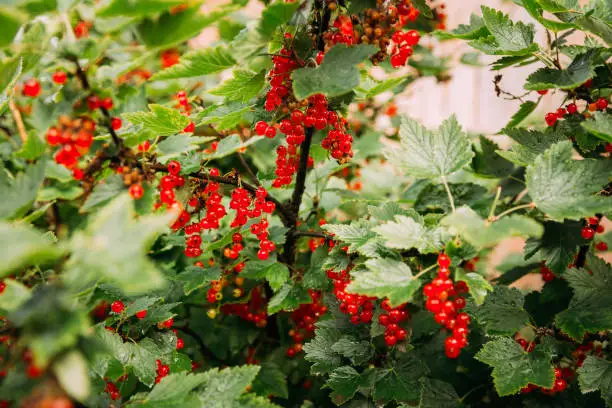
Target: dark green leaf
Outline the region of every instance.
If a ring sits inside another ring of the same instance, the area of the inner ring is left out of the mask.
[[[578,381],[580,385],[580,388],[583,393],[589,393],[599,390],[602,398],[606,401],[606,405],[609,406],[612,404],[612,362],[606,360],[601,358],[591,355],[586,357],[582,366],[577,370],[578,374]]]
[[[518,289],[501,286],[495,286],[493,293],[487,296],[483,304],[476,310],[475,315],[476,319],[483,325],[487,334],[492,335],[512,335],[525,326],[529,321],[529,316],[524,309],[524,298]]]
[[[2,201],[0,205],[0,219],[4,219],[18,217],[24,214],[29,208],[34,201],[44,178],[45,170],[45,161],[40,161],[34,165],[28,166],[24,173],[20,173],[13,177],[9,175],[7,171],[0,167],[0,191],[2,191]]]
[[[461,405],[459,397],[453,386],[450,384],[442,381],[426,378],[421,379],[422,386],[420,403],[419,404],[419,408],[455,408]]]
[[[576,88],[595,75],[595,68],[603,63],[599,59],[597,50],[591,50],[586,53],[578,55],[567,68],[562,70],[549,68],[542,68],[533,73],[528,77],[525,85],[525,89],[532,90],[544,90],[553,88],[566,89],[571,89]]]
[[[195,77],[217,73],[233,66],[236,62],[227,48],[220,46],[213,48],[208,48],[187,53],[181,57],[179,63],[167,69],[160,71],[153,76],[150,80],[165,80]]]

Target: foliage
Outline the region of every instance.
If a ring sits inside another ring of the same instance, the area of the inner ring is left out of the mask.
[[[260,18],[247,15],[246,1],[234,0],[203,13],[200,0],[21,1],[0,5],[0,167],[2,264],[0,268],[0,406],[173,407],[442,407],[603,406],[612,404],[610,334],[612,327],[612,266],[596,255],[612,244],[601,223],[612,214],[610,114],[612,11],[606,1],[515,0],[531,16],[532,22],[513,21],[507,14],[486,6],[467,23],[447,32],[441,4],[424,0],[264,1]],[[431,130],[397,111],[394,98],[423,77],[447,80],[450,59],[428,45],[453,40],[476,49],[466,60],[476,64],[480,52],[494,59],[492,71],[532,65],[519,111],[500,129],[513,143],[504,150],[486,137],[470,135],[453,115]],[[489,274],[485,263],[492,249],[511,238],[525,239],[524,251],[499,265],[499,277]],[[537,108],[546,91],[564,96],[564,106],[531,128],[520,126]],[[190,48],[191,39],[210,26],[218,30],[220,39],[210,47]],[[529,273],[543,278],[544,288],[526,294],[515,282]],[[584,33],[582,44],[568,44],[569,33]],[[535,32],[545,29],[551,41],[539,45]]]

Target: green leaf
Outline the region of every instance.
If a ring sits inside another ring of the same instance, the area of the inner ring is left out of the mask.
[[[280,310],[288,311],[292,311],[298,308],[302,304],[311,303],[312,299],[309,294],[306,288],[300,284],[285,283],[270,300],[268,304],[268,314],[272,314],[282,311]]]
[[[287,399],[288,397],[288,392],[286,376],[278,365],[271,363],[264,363],[253,383],[253,392],[254,392],[260,395],[272,395]]]
[[[35,200],[38,190],[43,182],[45,171],[45,161],[39,161],[34,165],[28,166],[24,172],[18,174],[14,177],[9,176],[9,173],[0,166],[0,191],[2,191],[3,198],[0,207],[0,219],[4,219],[18,217],[24,214]]]
[[[243,395],[236,400],[232,402],[231,406],[226,408],[283,408],[278,405],[271,402],[268,398],[257,395],[251,393]]]
[[[39,232],[23,224],[12,224],[0,222],[0,243],[2,263],[0,265],[0,277],[5,276],[11,273],[27,266],[41,264],[55,260],[61,256],[65,252],[62,248],[54,243],[48,238]]]
[[[369,361],[372,356],[373,350],[369,341],[363,340],[359,341],[356,337],[346,336],[338,340],[331,348],[335,352],[350,360],[355,365],[361,365]]]
[[[178,110],[155,104],[149,104],[150,111],[146,112],[134,112],[124,113],[123,116],[126,120],[136,125],[142,125],[144,128],[161,136],[168,136],[182,131],[189,123],[189,118],[182,114]]]
[[[136,17],[140,18],[166,11],[175,6],[183,5],[184,1],[180,0],[131,0],[127,1],[123,0],[113,0],[109,3],[107,3],[96,11],[96,16],[105,18],[116,17]]]
[[[53,364],[53,370],[59,383],[66,392],[73,398],[79,401],[85,401],[90,393],[90,382],[88,374],[88,364],[84,357],[80,352],[73,350],[63,356]]]
[[[612,210],[612,202],[609,198],[598,195],[604,185],[609,182],[608,178],[612,170],[612,165],[611,161],[590,159],[578,160],[572,160],[572,143],[568,141],[555,144],[536,159],[534,163],[526,169],[526,184],[531,198],[539,209],[555,220],[572,219],[578,219],[590,216],[598,212],[605,213]]]
[[[237,102],[220,105],[214,105],[199,113],[196,117],[195,121],[197,126],[205,124],[215,123],[218,130],[226,130],[234,128],[241,123],[245,121],[245,115],[254,107]],[[253,137],[251,139],[260,140],[264,137]]]
[[[158,158],[159,163],[165,164],[172,159],[176,158],[184,154],[198,149],[199,145],[211,141],[215,139],[215,137],[195,137],[183,133],[170,136],[157,144],[157,150],[160,155]],[[182,171],[186,173],[188,172]]]
[[[353,398],[359,387],[361,379],[360,375],[352,366],[343,366],[332,371],[326,384],[335,392],[332,395],[332,400],[338,405]]]
[[[315,68],[301,68],[294,71],[292,75],[294,92],[295,96],[298,100],[303,99],[315,94],[321,93],[328,97],[340,96],[358,87],[360,78],[360,73],[356,66],[359,63],[376,52],[378,48],[372,45],[357,45],[348,47],[343,44],[339,44],[334,46],[327,52],[321,64]]]
[[[576,268],[568,269],[563,276],[568,282],[574,293],[568,308],[555,316],[555,323],[562,331],[577,341],[582,341],[585,333],[590,332],[606,331],[612,329],[612,302],[608,295],[612,289],[612,266],[596,256],[590,255],[586,261],[587,268]]]
[[[442,123],[436,133],[428,130],[416,121],[407,117],[402,117],[399,134],[401,147],[387,150],[386,155],[391,162],[409,175],[420,178],[431,178],[444,177],[457,171],[469,163],[474,155],[471,148],[471,142],[458,123],[454,115]]]
[[[451,209],[447,192],[443,184],[436,184],[430,183],[420,191],[414,204],[414,209],[420,213],[436,212],[451,213]],[[470,183],[463,183],[459,184],[449,184],[449,188],[453,197],[456,206],[467,205],[472,205],[484,197],[487,192],[485,188],[479,185]]]
[[[491,34],[485,25],[484,20],[481,16],[472,13],[470,17],[470,24],[468,25],[461,24],[456,28],[450,31],[444,31],[438,30],[434,32],[434,35],[442,40],[454,39],[473,40],[484,37],[486,37]]]
[[[525,237],[540,237],[543,233],[543,228],[541,224],[526,216],[513,214],[502,218],[494,222],[482,219],[474,210],[466,206],[462,206],[453,213],[448,215],[441,220],[441,224],[454,229],[467,241],[471,244],[478,247],[484,247],[493,246],[507,238],[516,236]]]
[[[606,406],[612,405],[612,362],[606,360],[589,354],[584,361],[583,365],[577,369],[578,379],[582,393],[589,393],[599,390],[602,398],[606,401]]]
[[[534,36],[534,26],[531,24],[525,24],[519,21],[515,23],[504,13],[485,6],[481,6],[484,23],[491,35],[474,40],[469,43],[474,48],[491,55],[521,55],[530,54],[538,50],[538,46],[533,42]]]
[[[158,72],[151,77],[151,80],[166,80],[190,78],[217,73],[234,66],[236,62],[228,49],[222,46],[212,48],[208,48],[189,52],[181,57],[179,63],[168,68]]]
[[[612,143],[612,119],[611,115],[603,112],[596,112],[592,114],[592,119],[588,119],[582,122],[581,121],[581,126],[587,131],[593,134],[599,138],[609,143]]]
[[[348,245],[348,253],[352,253],[358,251],[363,246],[372,238],[376,236],[375,232],[370,231],[368,223],[362,220],[354,221],[347,225],[345,224],[325,224],[321,228],[330,233],[334,234],[335,237]]]
[[[525,259],[529,259],[537,254],[534,260],[545,260],[546,266],[554,272],[558,274],[562,273],[566,268],[568,264],[572,263],[579,246],[585,243],[585,240],[581,237],[580,232],[583,226],[583,222],[573,221],[567,221],[560,223],[549,221],[544,223],[544,233],[540,239],[528,239],[525,246]]]
[[[371,87],[367,89],[359,89],[364,92],[363,99],[373,98],[373,97],[383,93],[389,91],[393,90],[409,83],[414,79],[409,76],[403,76],[401,77],[392,78],[376,83]]]
[[[38,201],[53,201],[58,199],[65,200],[74,200],[79,197],[84,193],[84,190],[75,183],[55,183],[55,184],[46,186],[39,190],[37,198]]]
[[[112,199],[116,197],[126,190],[126,187],[122,175],[115,174],[108,177],[97,185],[94,188],[83,205],[80,210],[81,213],[85,213],[96,207],[107,203]]]
[[[11,44],[21,26],[27,21],[27,15],[13,8],[3,7],[0,10],[0,25],[2,29],[0,36],[0,49]]]
[[[380,235],[386,242],[386,246],[390,248],[401,249],[408,249],[415,248],[422,253],[432,253],[437,252],[444,247],[444,242],[450,238],[447,232],[442,228],[437,227],[433,228],[426,227],[421,217],[413,217],[401,215],[397,215],[394,222],[388,222],[371,229]]]
[[[258,374],[260,367],[253,365],[247,365],[243,366],[237,366],[226,368],[222,370],[215,369],[209,370],[203,374],[206,376],[205,382],[199,388],[199,395],[206,398],[207,401],[214,401],[215,406],[231,408],[233,401],[241,395],[245,391],[247,386],[251,384]]]
[[[503,335],[512,335],[529,323],[529,316],[524,307],[524,298],[520,291],[515,288],[511,288],[503,286],[495,286],[493,293],[487,296],[483,304],[477,308],[474,315],[479,323],[483,325],[487,334],[496,336]]]
[[[0,297],[0,309],[7,312],[11,312],[17,309],[31,297],[31,290],[16,280],[8,279],[4,281],[6,286]]]
[[[74,281],[93,280],[105,278],[114,282],[126,293],[131,294],[144,293],[152,289],[156,289],[164,285],[164,279],[152,261],[148,259],[146,252],[153,243],[159,234],[167,230],[169,221],[177,215],[170,213],[159,215],[152,215],[140,217],[138,221],[134,220],[133,201],[127,194],[123,194],[98,211],[89,223],[85,230],[75,232],[71,244],[73,253],[68,263],[68,277]]]
[[[469,291],[475,301],[476,305],[482,305],[488,292],[493,290],[493,288],[489,282],[481,275],[477,273],[472,272],[466,273],[461,269],[457,269],[455,276],[455,280],[465,281],[468,286]]]
[[[541,154],[555,143],[567,140],[564,136],[550,128],[546,131],[530,130],[523,128],[506,128],[501,131],[518,143],[513,144],[510,151],[497,151],[497,153],[516,164],[521,166],[526,167],[533,163],[537,156]]]
[[[177,279],[182,282],[185,295],[189,295],[196,290],[202,288],[210,283],[211,281],[220,279],[221,273],[221,269],[215,265],[215,267],[203,268],[195,266],[189,266],[181,273],[177,275]]]
[[[191,374],[184,372],[179,373],[172,373],[162,378],[160,382],[155,385],[147,397],[147,402],[164,403],[171,403],[184,398],[192,391],[205,382],[210,378],[208,373]]]
[[[539,5],[537,0],[522,0],[523,6],[534,19],[535,19],[546,28],[553,31],[557,32],[563,30],[574,28],[576,27],[572,24],[565,23],[563,22],[550,20],[543,17],[542,14],[542,10]]]
[[[524,88],[528,90],[542,90],[558,88],[561,89],[572,89],[581,85],[586,81],[595,76],[595,67],[602,65],[597,50],[589,50],[588,52],[578,55],[567,68],[562,70],[549,68],[542,68],[529,75],[525,84]]]
[[[225,81],[217,87],[209,91],[210,94],[225,97],[226,101],[235,101],[245,103],[257,96],[264,86],[265,84],[265,70],[258,73],[243,69],[237,69],[233,71],[233,78],[229,79]]]
[[[414,279],[412,272],[408,266],[403,262],[390,259],[377,258],[366,261],[365,266],[366,269],[356,269],[351,272],[352,280],[346,290],[350,293],[379,297],[380,298],[388,298],[393,308],[410,300],[414,294],[420,287],[421,283],[418,279]]]
[[[312,374],[325,374],[341,366],[342,362],[340,355],[333,350],[332,346],[340,339],[341,335],[339,331],[335,329],[326,327],[320,327],[315,330],[315,336],[308,342],[304,344],[303,349],[305,352],[305,360],[312,363],[311,370]]]
[[[425,0],[412,0],[412,6],[418,10],[422,16],[428,19],[432,19],[433,18],[433,14],[431,9],[427,4]]]
[[[421,397],[419,405],[419,408],[455,408],[461,406],[460,399],[452,385],[446,382],[434,379],[424,378],[420,380],[422,385],[421,392]]]
[[[478,174],[486,177],[501,178],[509,176],[512,172],[514,168],[513,163],[507,160],[502,156],[496,154],[496,151],[499,150],[499,146],[494,142],[483,136],[480,136],[480,150],[477,151],[472,163],[473,170]]]
[[[494,380],[494,385],[500,396],[515,394],[530,383],[545,388],[552,388],[555,377],[553,367],[551,363],[551,353],[542,345],[537,345],[532,352],[528,353],[515,341],[510,338],[504,337],[486,343],[474,358],[493,367],[492,375]]]
[[[374,394],[374,399],[386,402],[392,401],[405,402],[411,402],[418,401],[420,394],[420,387],[419,379],[429,374],[429,368],[412,353],[398,353],[390,368],[385,368],[377,369],[376,376]]]
[[[246,141],[242,142],[240,138],[237,134],[234,134],[229,136],[222,139],[221,140],[218,145],[217,150],[209,155],[205,155],[204,158],[208,160],[219,159],[233,154],[244,148],[249,146],[266,138],[265,137],[253,136]]]
[[[36,132],[30,132],[27,139],[19,151],[15,153],[15,156],[28,160],[34,160],[40,157],[45,153],[47,145],[38,135]]]
[[[156,20],[149,19],[145,20],[138,25],[137,30],[139,36],[147,47],[152,48],[167,48],[190,39],[198,34],[206,27],[211,25],[225,16],[237,10],[240,6],[231,4],[207,14],[200,13],[198,5],[182,12],[174,14],[166,13]]]
[[[264,9],[258,26],[258,31],[269,38],[275,31],[279,27],[289,22],[300,4],[298,3],[291,3],[277,2],[270,5]]]
[[[510,121],[506,124],[505,128],[512,128],[518,126],[522,122],[533,112],[534,112],[539,103],[539,98],[537,102],[527,101],[521,104],[519,109],[512,117]]]

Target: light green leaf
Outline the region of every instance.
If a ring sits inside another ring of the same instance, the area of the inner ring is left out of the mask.
[[[28,16],[14,8],[4,7],[0,7],[0,25],[2,28],[0,36],[0,49],[11,44],[21,26],[27,21]]]
[[[271,4],[263,10],[261,18],[258,27],[259,32],[268,37],[272,35],[278,27],[289,22],[292,17],[299,6],[299,2],[292,2],[288,3],[284,2],[278,2]]]
[[[358,91],[363,93],[363,99],[373,98],[373,97],[383,93],[389,91],[393,90],[412,81],[414,79],[409,76],[404,76],[400,77],[392,78],[386,80],[374,83],[372,87],[362,88],[358,89]]]
[[[408,249],[415,248],[422,253],[430,253],[439,252],[444,246],[446,240],[450,238],[448,232],[444,229],[439,227],[431,228],[425,226],[423,219],[419,217],[416,219],[413,217],[402,215],[397,215],[394,222],[387,222],[372,229],[371,231],[375,232],[381,236],[386,242],[386,246],[390,248],[401,249]]]
[[[90,382],[88,374],[88,364],[84,357],[79,351],[73,350],[63,356],[53,364],[53,370],[58,381],[62,387],[70,396],[79,401],[85,401],[90,393]]]
[[[37,159],[45,153],[47,146],[45,142],[38,136],[37,132],[33,131],[28,134],[27,139],[19,151],[15,153],[15,156],[28,160],[32,160]]]
[[[454,115],[442,123],[437,132],[429,131],[412,118],[402,117],[399,134],[401,144],[399,148],[387,149],[386,155],[393,164],[412,176],[420,178],[431,178],[444,177],[457,171],[470,162],[474,154],[471,148],[471,142],[458,123]]]
[[[136,17],[140,18],[166,11],[175,6],[183,5],[184,1],[182,0],[113,0],[109,3],[107,2],[104,6],[96,10],[96,16],[106,18],[115,17]]]
[[[533,42],[534,36],[534,26],[531,24],[525,24],[519,21],[515,23],[503,12],[485,6],[481,6],[484,23],[491,35],[474,40],[469,43],[472,47],[491,55],[522,55],[529,54],[538,50],[538,46]]]
[[[475,14],[471,14],[470,19],[470,24],[468,25],[461,24],[456,28],[450,31],[444,31],[438,30],[434,32],[434,35],[442,40],[454,39],[473,40],[490,35],[489,31],[486,27],[483,18],[480,16]]]
[[[5,311],[10,312],[17,309],[25,302],[30,298],[31,294],[31,290],[18,281],[12,279],[8,279],[4,281],[6,286],[0,297],[0,309]]]
[[[249,146],[264,139],[264,136],[253,136],[246,141],[242,142],[240,138],[237,134],[233,134],[229,136],[222,139],[219,143],[216,151],[208,155],[204,155],[203,158],[209,160],[222,158],[233,154],[244,148]]]
[[[241,6],[237,5],[229,4],[217,10],[203,15],[198,6],[192,7],[182,12],[174,14],[166,13],[156,20],[149,19],[145,20],[138,25],[137,31],[144,44],[151,48],[167,48],[190,39],[198,34],[206,27],[213,24],[225,16],[237,10]]]
[[[493,367],[493,377],[495,387],[500,396],[515,394],[530,383],[545,388],[552,388],[555,377],[553,367],[551,363],[551,353],[542,345],[537,345],[533,351],[528,353],[515,341],[510,338],[504,337],[486,343],[474,358]]]
[[[155,385],[147,397],[147,402],[164,403],[172,403],[175,398],[179,400],[186,397],[188,393],[189,393],[210,379],[211,373],[190,374],[185,372],[181,372],[177,373],[172,373],[163,378],[159,383]]]
[[[482,275],[473,272],[467,273],[464,272],[463,269],[457,269],[455,276],[455,280],[464,281],[468,286],[470,293],[474,299],[476,305],[482,305],[489,291],[493,291],[493,287],[491,285]]]
[[[170,136],[157,144],[157,150],[160,155],[158,158],[159,163],[165,164],[172,159],[181,156],[181,155],[198,149],[198,145],[217,139],[214,137],[195,137],[183,133]]]
[[[505,128],[512,128],[518,126],[522,122],[535,110],[539,103],[539,98],[537,102],[527,101],[521,104],[519,109],[512,117],[510,121],[506,124]]]
[[[360,75],[356,65],[377,51],[379,49],[372,45],[357,45],[348,47],[343,44],[339,44],[334,46],[327,52],[321,64],[315,68],[301,68],[294,71],[292,75],[294,94],[297,99],[304,99],[311,95],[321,93],[328,97],[339,96],[352,90],[359,85]]]
[[[41,264],[52,261],[60,257],[65,252],[62,248],[55,244],[41,233],[28,226],[21,224],[10,224],[0,222],[0,247],[2,263],[0,265],[0,277],[5,276],[19,269],[27,266]]]
[[[326,224],[322,226],[322,229],[333,234],[338,239],[349,245],[348,253],[359,252],[359,248],[365,245],[370,239],[375,237],[377,235],[372,231],[371,231],[367,222],[361,220],[351,222],[351,224]]]
[[[595,68],[603,64],[599,57],[597,50],[590,50],[585,53],[578,55],[567,68],[562,70],[549,68],[541,68],[529,75],[525,84],[524,88],[528,90],[542,90],[558,88],[561,89],[571,89],[576,88],[595,75]]]
[[[225,97],[226,101],[235,101],[245,103],[257,96],[264,86],[265,84],[265,70],[258,73],[243,69],[237,69],[233,71],[233,78],[229,79],[225,81],[217,87],[209,91],[210,94]]]
[[[215,369],[209,370],[204,373],[206,378],[203,384],[199,387],[198,392],[200,396],[205,397],[207,401],[214,401],[215,406],[231,408],[233,401],[245,392],[247,386],[251,384],[260,370],[260,366],[250,365],[236,366],[221,370]]]
[[[107,203],[112,199],[118,196],[123,192],[127,190],[122,176],[118,174],[113,174],[105,179],[94,187],[94,188],[83,205],[80,210],[81,213],[85,213],[96,207]]]
[[[606,401],[606,405],[608,406],[612,405],[612,362],[589,354],[584,361],[583,365],[577,369],[578,379],[582,393],[589,393],[599,390],[602,398]]]
[[[0,191],[2,191],[2,201],[0,204],[0,219],[4,219],[18,217],[24,214],[29,208],[34,201],[44,178],[46,162],[43,160],[27,167],[25,172],[17,174],[15,177],[11,177],[7,171],[0,167]]]
[[[486,334],[494,336],[505,335],[512,335],[529,323],[529,315],[524,309],[524,298],[520,291],[515,288],[511,288],[503,286],[495,286],[493,293],[487,297],[482,305],[476,309],[474,315],[480,324],[484,326]]]
[[[545,151],[555,143],[567,140],[564,136],[549,128],[545,131],[531,130],[524,128],[506,128],[501,131],[517,142],[511,146],[511,150],[507,151],[497,151],[497,153],[516,164],[521,166],[526,167],[533,163],[537,156]]]
[[[412,297],[420,287],[421,283],[418,279],[414,279],[410,267],[403,262],[390,259],[376,258],[365,262],[365,269],[356,269],[351,272],[352,280],[346,290],[350,293],[387,298],[394,308],[395,307],[412,299]]]
[[[113,281],[127,294],[145,293],[150,290],[159,288],[164,285],[164,278],[151,260],[147,258],[146,251],[154,242],[158,235],[168,229],[168,224],[176,214],[153,215],[140,217],[136,222],[134,215],[133,201],[127,194],[123,194],[98,211],[92,219],[85,230],[76,232],[73,237],[71,244],[73,253],[68,263],[68,279],[78,281],[89,280],[95,280],[103,278]]]
[[[146,112],[131,112],[123,114],[124,119],[136,125],[141,125],[148,130],[162,136],[166,136],[181,132],[189,123],[189,118],[182,114],[178,110],[155,104],[149,104],[150,111]]]
[[[528,188],[530,197],[539,209],[555,220],[572,219],[577,220],[581,218],[591,216],[595,213],[600,212],[605,213],[612,210],[612,199],[597,194],[609,182],[608,178],[612,171],[612,163],[608,160],[596,160],[592,159],[572,160],[572,143],[568,141],[555,144],[536,159],[534,163],[526,169],[526,184]]]
[[[543,233],[543,226],[529,217],[515,214],[504,217],[494,222],[482,219],[474,210],[466,206],[462,206],[453,213],[448,215],[441,220],[441,224],[453,229],[472,245],[479,247],[484,247],[493,246],[505,239],[516,236],[525,237],[540,237]]]
[[[254,107],[241,103],[236,102],[225,104],[212,106],[201,112],[196,116],[195,121],[197,126],[214,123],[216,124],[215,128],[219,130],[226,130],[234,128],[245,121],[245,115]],[[264,137],[260,137],[256,140],[259,140]]]
[[[285,283],[270,300],[268,304],[268,314],[273,314],[282,311],[292,311],[298,308],[302,304],[312,303],[312,299],[307,290],[303,285],[296,283]]]
[[[612,143],[612,115],[602,112],[596,112],[592,114],[592,119],[588,119],[582,122],[581,125],[585,130],[593,134],[599,138],[609,143]]]
[[[152,76],[150,80],[166,80],[188,78],[197,77],[217,73],[229,68],[236,64],[236,62],[227,48],[221,46],[213,48],[208,48],[187,53],[181,57],[179,63],[167,69],[160,71]]]

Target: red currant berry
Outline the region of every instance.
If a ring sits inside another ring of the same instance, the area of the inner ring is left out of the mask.
[[[547,113],[545,116],[545,120],[548,126],[552,126],[557,122],[558,118],[559,117],[555,114],[557,113]]]
[[[53,82],[59,85],[63,85],[66,82],[67,78],[67,74],[63,71],[59,70],[54,73],[52,77]]]
[[[595,234],[595,230],[593,228],[589,227],[584,227],[581,231],[581,235],[584,239],[589,240],[593,238]]]
[[[195,124],[192,120],[183,130],[183,133],[193,133],[195,130]]]
[[[121,119],[117,117],[113,117],[111,120],[111,126],[113,130],[119,130],[122,126],[122,121]]]
[[[451,261],[449,257],[446,254],[442,253],[438,256],[438,265],[442,268],[449,268]]]
[[[177,350],[180,350],[184,348],[184,340],[180,338],[177,338],[176,347]]]
[[[168,171],[171,175],[175,175],[175,176],[179,174],[181,169],[181,166],[179,162],[173,160],[169,162],[167,166]]]
[[[603,242],[598,242],[596,245],[597,250],[601,251],[603,252],[608,250],[608,245],[607,243],[602,241]]]
[[[119,314],[120,313],[124,310],[125,307],[122,301],[116,300],[111,305],[111,310],[115,313]]]
[[[40,94],[41,88],[41,86],[37,79],[33,78],[30,79],[24,83],[23,89],[23,93],[24,95],[32,98],[36,97]]]
[[[111,110],[113,107],[113,102],[112,98],[108,97],[104,98],[103,98],[100,103],[101,107],[106,108],[104,109]]]
[[[553,389],[553,390],[557,392],[561,392],[565,390],[567,386],[567,384],[565,380],[561,378],[560,378],[556,380],[555,381]]]
[[[137,200],[141,199],[144,193],[144,189],[140,183],[136,183],[138,184],[132,184],[129,189],[129,193],[132,198],[136,200]]]
[[[270,126],[266,129],[265,134],[265,136],[270,139],[274,138],[276,134],[276,128],[272,126]]]
[[[576,104],[575,103],[571,103],[566,106],[567,111],[569,114],[573,114],[577,112],[578,109]]]
[[[147,314],[147,310],[142,310],[138,312],[134,315],[140,320],[145,318]]]
[[[397,337],[394,335],[384,336],[384,340],[387,346],[392,347],[397,343]]]
[[[269,256],[269,251],[264,249],[260,249],[257,254],[258,259],[263,260],[267,260]]]
[[[596,101],[597,110],[598,109],[604,111],[608,106],[608,100],[602,97]]]
[[[546,95],[548,93],[548,89],[544,89],[546,90],[538,90],[537,93],[541,95]]]
[[[260,121],[256,123],[255,130],[256,134],[260,136],[264,136],[269,126],[265,121]]]

